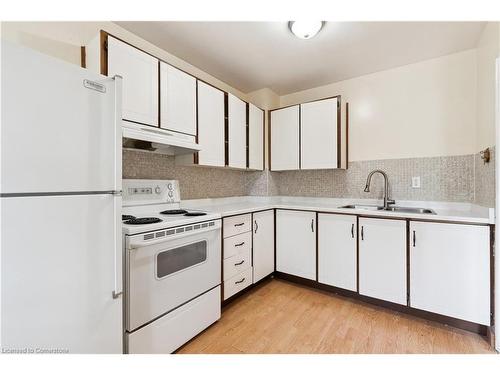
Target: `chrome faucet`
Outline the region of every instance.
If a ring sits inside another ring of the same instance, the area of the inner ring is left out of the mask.
[[[389,209],[389,205],[394,204],[396,204],[394,200],[388,198],[388,177],[386,173],[384,171],[380,170],[375,170],[371,172],[370,172],[367,178],[366,185],[364,191],[365,192],[369,192],[370,190],[370,185],[372,176],[376,173],[380,173],[384,178],[384,193],[383,200],[384,210],[388,210]]]

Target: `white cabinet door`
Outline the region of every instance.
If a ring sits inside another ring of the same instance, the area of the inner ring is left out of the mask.
[[[248,144],[249,150],[249,168],[256,170],[264,170],[264,111],[252,104],[249,104],[249,140]]]
[[[213,87],[203,82],[198,81],[198,142],[201,148],[198,154],[198,165],[215,166],[223,167],[225,163],[224,154],[225,150],[224,145],[224,135],[225,115],[224,92]]]
[[[325,169],[338,168],[337,159],[338,146],[337,135],[338,128],[337,119],[337,98],[333,98],[301,104],[300,114],[301,140],[301,169]]]
[[[410,222],[410,306],[415,308],[490,326],[490,238],[489,227],[455,224]]]
[[[254,283],[274,272],[274,210],[269,210],[253,214],[253,280]]]
[[[158,126],[158,59],[155,58],[137,49],[108,35],[108,76],[119,75],[123,77],[123,100],[122,105],[123,119],[149,125]]]
[[[160,106],[161,110],[160,117],[160,126],[165,129],[191,135],[196,135],[196,78],[188,74],[165,63],[160,62]]]
[[[247,155],[246,148],[246,103],[240,99],[231,94],[228,94],[228,126],[229,158],[228,163],[229,167],[238,168],[246,168],[246,159]]]
[[[285,273],[313,280],[316,279],[316,212],[284,210],[276,210],[276,270]]]
[[[403,305],[407,305],[406,270],[406,221],[399,220],[359,218],[359,294]]]
[[[275,110],[271,112],[271,170],[277,171],[282,170],[299,170],[299,106],[296,105],[291,107]]]
[[[353,291],[357,291],[356,279],[357,257],[356,252],[357,220],[356,216],[348,215],[324,214],[318,214],[318,282]]]

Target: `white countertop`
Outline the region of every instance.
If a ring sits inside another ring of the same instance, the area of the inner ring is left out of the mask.
[[[437,214],[423,214],[381,211],[374,211],[363,209],[347,209],[338,207],[350,204],[377,205],[382,205],[381,200],[365,199],[345,199],[279,196],[271,197],[244,196],[238,197],[203,199],[186,200],[181,202],[181,207],[206,211],[219,214],[223,217],[276,208],[281,209],[291,209],[360,215],[369,216],[391,217],[440,221],[446,221],[470,223],[494,224],[494,209],[468,203],[409,201],[396,201],[396,206],[407,207],[415,207],[432,209]]]

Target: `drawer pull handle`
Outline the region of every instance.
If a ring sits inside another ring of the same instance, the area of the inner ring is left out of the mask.
[[[258,228],[258,224],[256,220],[254,220],[255,228],[255,232],[253,233],[257,233]]]
[[[244,282],[245,280],[245,278],[241,279],[240,281],[236,281],[235,284],[239,284]]]
[[[413,231],[413,247],[417,246],[416,245],[416,238],[415,231]]]
[[[352,224],[351,229],[351,235],[353,239],[354,237],[354,224]]]
[[[238,247],[243,246],[245,244],[244,240],[243,242],[236,244],[233,246]]]
[[[243,223],[237,223],[239,224],[234,224],[235,227],[243,226],[245,224]]]
[[[243,264],[245,261],[243,260],[239,262],[234,264],[234,266],[238,266]]]
[[[361,240],[364,240],[364,226],[362,226],[361,229]]]
[[[311,230],[314,234],[314,219],[312,219],[311,222]]]

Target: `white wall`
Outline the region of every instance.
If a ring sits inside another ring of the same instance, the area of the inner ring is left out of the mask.
[[[477,152],[496,144],[495,139],[495,77],[496,73],[495,62],[500,50],[500,28],[498,22],[489,22],[485,27],[479,40],[476,51],[477,67],[477,117],[476,115],[477,126],[475,150]]]
[[[281,97],[280,106],[284,106],[335,95],[342,95],[342,103],[349,102],[349,161],[469,154],[474,152],[476,103],[475,97],[476,87],[476,57],[475,50],[468,50],[463,52],[371,74],[287,95]]]

